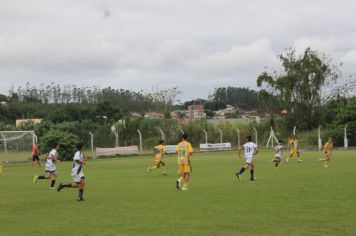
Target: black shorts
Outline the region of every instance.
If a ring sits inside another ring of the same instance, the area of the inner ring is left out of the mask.
[[[38,155],[33,155],[32,157],[32,161],[40,161],[40,159]]]

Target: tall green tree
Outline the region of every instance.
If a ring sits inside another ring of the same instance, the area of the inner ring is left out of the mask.
[[[289,112],[287,121],[290,127],[296,124],[299,128],[310,129],[319,125],[320,111],[323,104],[323,98],[330,97],[328,96],[331,91],[329,86],[326,90],[326,85],[331,85],[331,83],[336,83],[341,76],[339,67],[332,64],[331,58],[321,54],[309,48],[305,49],[304,53],[300,56],[297,55],[295,49],[291,48],[284,54],[278,56],[283,68],[281,72],[276,71],[271,73],[264,72],[257,78],[257,86],[261,88],[261,93],[267,95],[273,95],[279,100],[281,107],[287,109]],[[261,96],[262,99],[269,99],[268,96]]]
[[[256,91],[248,89],[249,88],[232,87],[228,86],[230,87],[220,87],[215,89],[213,96],[213,101],[217,103],[221,103],[227,105],[231,105],[239,107],[243,109],[253,109],[258,108],[259,103],[258,94]]]

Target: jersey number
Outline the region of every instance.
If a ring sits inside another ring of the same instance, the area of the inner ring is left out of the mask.
[[[185,157],[186,155],[186,150],[181,150],[179,153],[179,157]]]

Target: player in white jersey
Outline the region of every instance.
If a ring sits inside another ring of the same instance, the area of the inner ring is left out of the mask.
[[[55,183],[58,176],[56,165],[56,164],[58,161],[57,156],[58,158],[58,152],[60,145],[59,143],[55,143],[55,145],[53,149],[50,152],[47,158],[45,166],[45,175],[41,176],[35,175],[33,181],[34,185],[38,180],[43,179],[51,179],[50,189],[55,189]]]
[[[273,163],[275,163],[275,168],[278,168],[279,163],[281,162],[283,149],[284,149],[283,143],[280,139],[279,142],[277,146],[275,148],[275,155],[274,153],[275,159],[274,158]]]
[[[251,136],[247,136],[247,143],[244,144],[239,150],[239,157],[241,160],[241,150],[244,148],[246,161],[244,166],[242,167],[241,167],[240,171],[236,173],[238,180],[240,180],[240,176],[246,169],[250,169],[250,173],[251,175],[250,180],[252,181],[257,179],[254,176],[254,169],[255,165],[253,160],[254,154],[255,156],[258,152],[259,151],[257,146],[256,144],[252,142],[252,138]]]
[[[85,177],[83,171],[83,166],[86,162],[86,160],[83,153],[84,145],[83,143],[78,143],[77,145],[77,149],[74,155],[73,160],[73,165],[72,169],[71,174],[73,181],[72,183],[66,184],[60,183],[57,190],[58,192],[62,189],[67,187],[68,188],[79,188],[79,192],[78,201],[84,201],[83,195],[85,184]]]

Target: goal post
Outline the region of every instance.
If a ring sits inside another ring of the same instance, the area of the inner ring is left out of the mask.
[[[30,160],[32,148],[34,144],[37,140],[37,137],[34,131],[0,131],[0,160],[3,160],[5,162],[19,162],[26,161]]]

